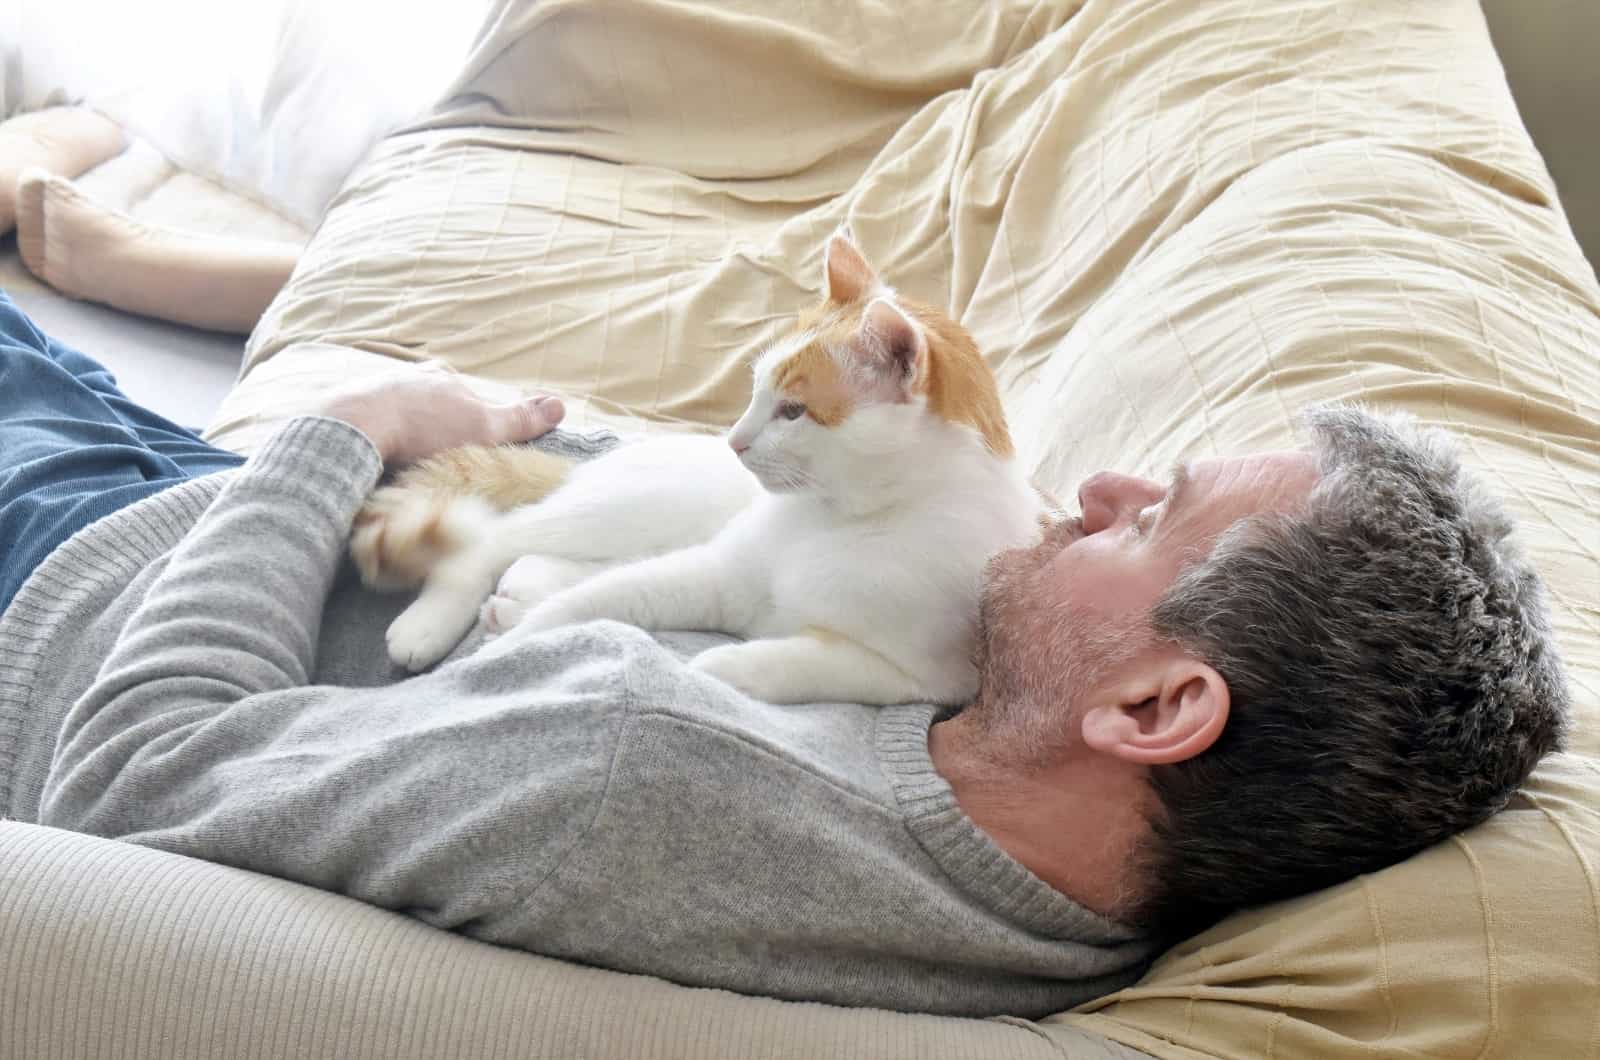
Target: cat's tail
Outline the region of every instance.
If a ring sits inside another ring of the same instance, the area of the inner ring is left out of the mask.
[[[395,487],[444,496],[472,495],[483,498],[499,510],[505,511],[541,500],[564,483],[574,464],[574,460],[525,445],[463,446],[443,451],[404,470],[395,478]]]
[[[441,560],[473,543],[490,526],[499,512],[541,500],[564,482],[574,461],[525,446],[470,446],[445,451],[402,471],[391,484],[378,488],[354,519],[349,549],[366,586],[391,592],[418,587]]]

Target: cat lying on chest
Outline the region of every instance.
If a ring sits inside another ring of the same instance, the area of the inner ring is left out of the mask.
[[[715,630],[747,638],[697,655],[692,665],[760,699],[778,703],[821,701],[965,703],[978,688],[974,655],[982,574],[990,556],[1037,540],[1045,503],[1018,469],[992,374],[968,334],[940,311],[901,297],[881,282],[845,232],[832,238],[825,253],[825,300],[755,362],[751,403],[726,437],[646,438],[577,465],[528,448],[457,450],[412,469],[376,492],[356,520],[351,549],[366,582],[378,588],[422,588],[387,633],[393,661],[416,671],[436,663],[481,617],[501,635],[481,651],[503,653],[544,630],[604,617],[655,630]]]

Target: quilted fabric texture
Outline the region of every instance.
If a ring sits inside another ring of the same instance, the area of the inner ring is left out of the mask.
[[[1176,458],[1295,444],[1294,411],[1315,400],[1359,399],[1459,431],[1470,463],[1506,498],[1546,579],[1579,714],[1572,752],[1542,766],[1525,796],[1493,822],[1391,869],[1294,902],[1240,914],[1168,954],[1137,986],[1060,1018],[1161,1056],[1600,1056],[1600,537],[1600,288],[1572,238],[1548,175],[1519,120],[1476,4],[1470,0],[950,3],[535,3],[504,2],[491,20],[453,94],[426,123],[385,141],[350,180],[248,348],[246,374],[213,426],[212,439],[243,450],[327,383],[435,356],[494,384],[559,391],[583,422],[646,430],[724,428],[748,397],[748,359],[815,296],[823,238],[846,219],[877,266],[908,293],[949,306],[975,334],[1000,376],[1021,451],[1045,487],[1069,497],[1081,477],[1102,468],[1157,474]]]

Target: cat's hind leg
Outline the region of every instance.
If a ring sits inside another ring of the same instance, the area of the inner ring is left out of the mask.
[[[417,587],[445,557],[463,549],[496,514],[541,500],[559,487],[571,471],[574,461],[527,446],[464,446],[442,452],[400,471],[392,482],[375,490],[353,521],[349,550],[366,586],[389,592]]]
[[[387,632],[387,644],[392,661],[414,672],[426,669],[448,653],[480,618],[503,576],[526,556],[523,542],[541,540],[562,542],[582,530],[564,523],[568,514],[561,505],[545,501],[493,517],[468,545],[442,557],[429,571],[418,598],[392,622]],[[514,610],[518,616],[551,593],[575,585],[591,572],[609,565],[608,561],[535,554],[496,611],[507,619]]]
[[[545,499],[495,516],[464,546],[443,556],[431,567],[418,599],[393,622],[387,636],[392,660],[414,671],[426,668],[442,657],[469,631],[502,575],[522,556],[532,555],[597,569],[708,540],[761,489],[721,441],[706,438],[661,439],[622,447],[572,470],[563,486]],[[605,571],[595,581],[615,572]]]
[[[355,518],[350,537],[350,553],[366,586],[383,591],[405,590],[420,586],[445,557],[462,550],[497,516],[492,504],[480,498],[413,490],[397,486],[384,486],[374,491]]]
[[[522,616],[541,614],[552,600],[591,599],[591,583],[603,590],[620,571],[611,569],[645,545],[685,532],[686,527],[674,527],[672,519],[651,508],[625,508],[616,494],[598,497],[579,490],[560,490],[545,501],[496,516],[468,545],[442,557],[428,572],[419,597],[390,625],[386,639],[392,660],[415,672],[437,663],[470,630],[503,575],[523,556],[533,556],[515,593],[496,607],[497,621],[520,629]],[[627,599],[592,614],[575,615],[570,621],[601,617],[629,620],[635,602]],[[628,565],[639,566],[661,561],[664,556]],[[508,622],[514,611],[518,622]]]
[[[712,546],[701,545],[607,569],[528,608],[505,633],[479,650],[485,658],[508,654],[528,638],[551,629],[601,619],[614,620],[649,630],[739,630],[747,627],[753,602],[733,583]]]

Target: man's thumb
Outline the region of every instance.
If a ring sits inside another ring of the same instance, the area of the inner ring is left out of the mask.
[[[560,423],[565,416],[565,408],[560,399],[550,395],[539,395],[508,406],[510,441],[525,441],[541,436]]]

